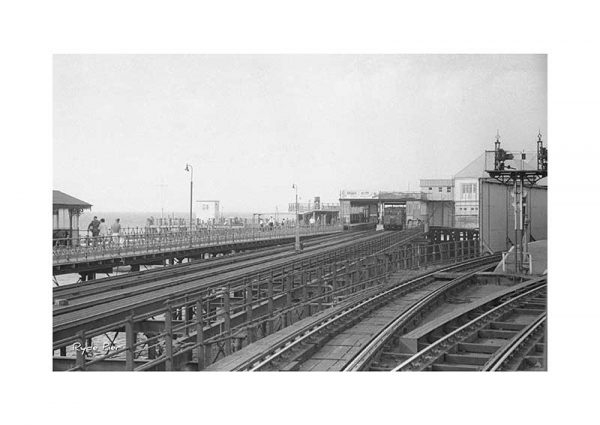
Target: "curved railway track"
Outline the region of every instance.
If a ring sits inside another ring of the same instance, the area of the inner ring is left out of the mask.
[[[393,371],[434,371],[438,370],[481,371],[516,370],[530,352],[544,352],[544,337],[546,317],[545,307],[546,287],[546,278],[538,278],[527,282],[523,285],[518,286],[512,294],[502,296],[501,303],[476,314],[470,320],[436,340],[409,358],[389,370]],[[535,357],[542,363],[540,369],[544,368],[543,354]]]
[[[434,273],[472,270],[465,275],[465,279],[478,271],[486,269],[499,260],[498,256],[490,256],[467,261],[438,269],[434,271],[395,286],[375,290],[368,294],[350,300],[331,312],[322,315],[319,319],[278,341],[262,352],[248,359],[233,369],[243,371],[280,370],[298,370],[304,361],[330,338],[362,320],[366,316],[375,310],[384,308],[398,298],[409,293],[414,292],[432,284]],[[446,291],[450,289],[451,284],[445,284]],[[458,280],[454,280],[454,285],[458,284]]]

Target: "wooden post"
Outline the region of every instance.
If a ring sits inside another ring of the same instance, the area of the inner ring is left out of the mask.
[[[127,347],[126,356],[126,370],[131,372],[134,368],[135,336],[134,327],[134,323],[133,312],[130,313],[125,324],[126,342],[126,349]]]
[[[79,338],[78,338],[81,345],[80,349],[76,350],[76,366],[80,367],[80,370],[84,371],[85,369],[85,352],[84,350],[88,347],[85,347],[85,344],[86,340],[84,331],[83,330],[79,332]]]
[[[188,305],[189,301],[189,297],[186,295],[184,299],[184,305],[181,309],[182,313],[182,317],[184,325],[184,333],[186,337],[190,335],[189,334],[188,322],[191,322],[192,318],[192,313],[191,309],[192,309],[191,305]]]
[[[290,308],[292,304],[293,279],[293,274],[287,277],[287,284],[286,286],[284,282],[284,286],[286,293],[286,306],[288,309],[288,311],[286,315],[286,326],[290,326],[292,323],[293,318],[292,316],[292,312]]]
[[[332,265],[332,289],[333,293],[332,298],[332,304],[335,304],[335,298],[337,295],[338,286],[337,277],[337,263],[334,262]]]
[[[323,272],[322,267],[320,267],[317,272],[318,288],[317,294],[318,298],[317,305],[317,312],[321,311],[322,310],[323,298]]]
[[[196,302],[195,308],[196,310],[196,315],[195,319],[196,325],[196,336],[198,364],[198,370],[204,370],[205,364],[204,329],[203,331],[204,325],[202,315],[202,298],[203,297],[199,296]]]
[[[274,326],[273,325],[274,302],[273,274],[271,270],[270,277],[268,283],[268,306],[267,304],[268,312],[268,316],[269,316],[267,332],[269,334],[273,333]]]
[[[249,283],[247,282],[245,298],[246,298],[246,322],[248,323],[247,330],[247,335],[248,343],[254,342],[254,332],[251,323],[253,318],[252,303],[253,296],[252,291],[252,287],[251,282]]]
[[[225,355],[229,355],[232,351],[231,330],[231,324],[230,320],[231,316],[230,305],[230,291],[227,287],[223,296],[224,306],[224,331],[226,336],[225,345]]]
[[[311,315],[311,310],[308,299],[308,284],[305,279],[303,273],[301,273],[300,278],[300,283],[302,290],[302,300],[304,305],[303,310],[304,308],[304,317],[307,317]]]
[[[173,346],[172,342],[173,334],[172,320],[173,312],[169,302],[165,313],[165,330],[164,328],[165,336],[165,350],[166,358],[165,367],[166,371],[173,371]]]

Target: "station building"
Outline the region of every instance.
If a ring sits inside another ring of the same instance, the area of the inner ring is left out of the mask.
[[[338,222],[340,218],[340,204],[336,203],[322,203],[319,196],[317,196],[307,202],[298,203],[298,217],[296,217],[300,223],[308,224],[312,221],[321,224],[332,224]],[[296,203],[288,203],[288,212],[295,214],[296,212]]]
[[[340,221],[345,225],[354,225],[364,223],[377,224],[384,223],[387,206],[400,207],[403,212],[406,225],[413,223],[426,223],[431,226],[453,227],[471,229],[480,229],[482,240],[490,252],[505,249],[514,243],[512,233],[506,230],[515,222],[511,219],[512,207],[509,201],[512,188],[501,184],[490,177],[486,170],[494,169],[494,151],[485,151],[459,171],[450,179],[420,179],[420,192],[385,192],[350,190],[341,190],[339,207]],[[529,236],[532,241],[546,239],[547,217],[547,179],[542,179],[534,185],[527,186],[530,202],[526,213],[530,221]],[[517,158],[506,161],[506,165],[514,169],[537,169],[537,159],[535,155],[529,154],[516,154]]]
[[[53,190],[53,240],[55,244],[60,244],[77,245],[79,240],[79,218],[83,211],[87,209],[91,210],[92,204],[88,203],[58,190]]]
[[[421,192],[425,194],[426,199],[425,206],[425,217],[422,219],[433,226],[452,227],[456,227],[455,223],[454,190],[454,183],[452,179],[420,179],[420,186]]]
[[[220,208],[220,200],[199,200],[195,202],[199,204],[195,215],[197,224],[214,224],[219,222],[221,217]]]
[[[386,210],[393,211],[395,215],[401,210],[406,223],[419,220],[423,221],[427,214],[427,206],[425,193],[419,192],[388,192],[382,191],[377,192],[354,190],[342,190],[340,193],[340,219],[343,225],[366,224],[364,223],[376,225],[384,222]]]
[[[484,152],[456,174],[453,179],[455,190],[454,200],[455,214],[455,227],[462,228],[479,228],[479,183],[480,179],[485,179],[490,177],[485,171],[486,157],[490,153]],[[493,150],[491,153],[493,158]]]

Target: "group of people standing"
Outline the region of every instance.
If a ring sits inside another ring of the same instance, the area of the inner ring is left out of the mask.
[[[267,229],[272,230],[276,227],[281,227],[279,226],[285,227],[287,223],[287,221],[284,217],[281,222],[280,222],[276,220],[271,216],[268,220],[266,220],[262,218],[259,219],[259,225],[261,230]]]
[[[118,242],[120,238],[121,230],[120,218],[116,218],[115,222],[109,228],[104,218],[101,218],[99,221],[97,216],[95,216],[88,226],[88,232],[91,232],[92,236],[94,239],[94,245],[96,240],[100,239],[101,241],[105,241],[108,236],[112,236],[112,240]]]

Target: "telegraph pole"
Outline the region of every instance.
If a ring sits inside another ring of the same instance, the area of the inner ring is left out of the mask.
[[[299,216],[298,195],[298,188],[296,184],[293,184],[292,187],[295,191],[295,212],[296,216],[295,223],[295,251],[299,253],[301,249],[300,245],[299,228],[299,221],[298,214]]]
[[[193,169],[192,165],[188,164],[186,164],[185,172],[186,171],[190,171],[190,202],[189,223],[189,233],[190,247],[192,244],[192,223],[193,201]]]

